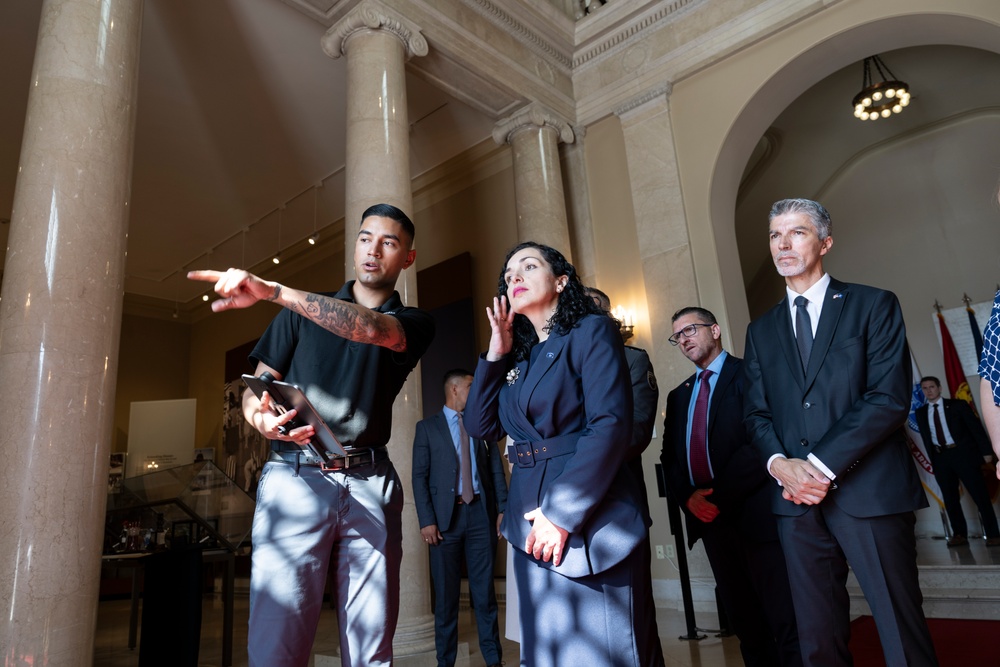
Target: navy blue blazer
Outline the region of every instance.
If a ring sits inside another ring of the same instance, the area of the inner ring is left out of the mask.
[[[803,459],[813,452],[836,476],[836,488],[832,488],[823,502],[833,502],[853,517],[872,517],[912,511],[928,505],[913,463],[903,431],[911,400],[911,364],[901,310],[894,293],[871,287],[831,280],[826,294],[808,366],[803,372],[793,333],[787,298],[748,326],[744,366],[746,426],[752,441],[765,461],[774,454]],[[776,483],[771,506],[777,514],[793,516],[805,513],[810,507],[784,500]]]
[[[522,515],[539,507],[549,520],[570,533],[560,566],[538,560],[537,564],[572,578],[599,573],[622,561],[641,543],[647,534],[638,487],[623,463],[629,449],[633,408],[631,386],[620,334],[613,321],[606,316],[588,315],[566,334],[551,334],[533,365],[526,360],[514,364],[511,358],[489,363],[483,356],[479,361],[464,414],[468,433],[487,439],[501,439],[506,432],[514,444],[507,450],[513,466],[508,502],[501,529],[511,546],[523,550],[531,525]]]
[[[771,488],[774,479],[765,471],[743,425],[743,387],[742,360],[728,353],[717,380],[709,408],[707,438],[714,479],[708,486],[714,490],[707,500],[721,509],[716,520],[728,524],[746,538],[755,542],[778,540],[777,530],[771,507]],[[691,376],[668,394],[661,459],[668,491],[685,513],[689,548],[702,536],[704,524],[690,513],[686,503],[696,489],[691,483],[687,447],[688,410],[697,374]]]
[[[412,491],[420,528],[435,524],[442,533],[448,529],[456,503],[459,461],[450,429],[443,411],[417,422],[413,447],[412,466]],[[505,511],[507,499],[507,487],[500,453],[496,443],[473,438],[472,454],[475,458],[480,484],[480,498],[485,504],[494,526],[497,514]]]

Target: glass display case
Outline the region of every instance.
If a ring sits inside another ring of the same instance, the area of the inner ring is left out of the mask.
[[[249,537],[255,505],[254,501],[211,461],[202,461],[122,480],[120,491],[108,495],[105,554],[121,554],[193,547],[221,549],[237,552],[249,544]]]

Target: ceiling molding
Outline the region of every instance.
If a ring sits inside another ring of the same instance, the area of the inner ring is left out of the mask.
[[[655,9],[633,19],[620,28],[603,32],[590,42],[597,42],[589,45],[575,54],[572,60],[572,66],[574,70],[595,61],[617,54],[639,39],[643,38],[643,33],[658,28],[660,24],[676,20],[676,15],[679,11],[706,1],[707,0],[676,0],[666,5],[661,5]],[[590,16],[612,18],[605,15],[603,11]],[[613,3],[604,7],[613,6],[618,3]],[[623,7],[627,3],[620,3]]]

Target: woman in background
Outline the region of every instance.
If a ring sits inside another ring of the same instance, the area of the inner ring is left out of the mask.
[[[981,378],[980,389],[980,404],[994,452],[998,459],[996,474],[1000,479],[1000,289],[995,295],[991,316],[984,332],[983,350],[979,368],[979,374]]]
[[[639,496],[642,491],[623,463],[630,440],[632,407],[631,385],[617,323],[596,305],[580,281],[573,266],[556,250],[530,241],[514,248],[507,256],[492,309],[486,309],[492,332],[488,351],[481,357],[463,416],[469,435],[494,440],[511,437],[507,455],[513,465],[508,505],[500,530],[514,548],[514,569],[520,603],[521,663],[534,667],[594,665],[645,667],[664,664],[654,623],[635,617],[637,605],[652,582],[640,552],[646,533]]]

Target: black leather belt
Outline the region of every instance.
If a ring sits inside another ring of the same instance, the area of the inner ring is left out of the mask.
[[[461,496],[456,496],[456,505],[470,505],[478,502],[480,498],[480,494],[474,494],[472,500],[467,503],[464,500]]]
[[[348,452],[347,456],[334,458],[327,463],[312,456],[305,451],[300,452],[294,451],[271,451],[268,461],[293,465],[297,468],[301,466],[321,468],[324,472],[356,469],[371,466],[377,463],[388,459],[389,455],[386,447],[378,447]]]

